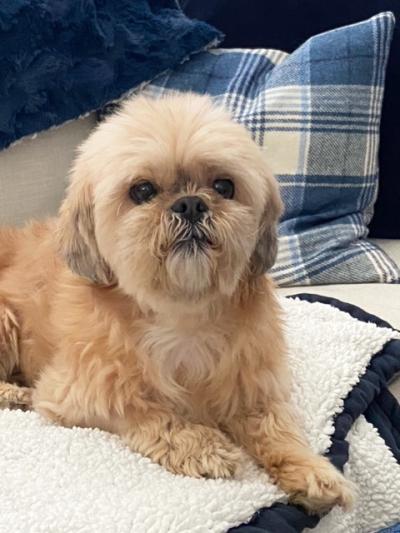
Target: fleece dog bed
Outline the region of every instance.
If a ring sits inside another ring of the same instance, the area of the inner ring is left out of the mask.
[[[57,427],[46,422],[35,413],[5,410],[0,413],[0,532],[107,533],[223,532],[231,529],[237,533],[290,533],[313,527],[320,532],[369,532],[391,525],[400,520],[400,408],[386,387],[388,381],[400,368],[400,335],[387,324],[355,307],[334,300],[308,295],[301,295],[294,299],[282,300],[291,364],[293,371],[293,397],[310,443],[315,451],[326,454],[357,486],[359,494],[354,509],[347,514],[336,508],[322,518],[307,515],[301,508],[287,504],[286,496],[249,460],[245,459],[235,480],[201,480],[172,475],[147,459],[131,452],[116,437],[98,430]]]

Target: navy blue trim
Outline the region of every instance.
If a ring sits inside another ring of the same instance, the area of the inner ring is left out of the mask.
[[[397,524],[390,527],[380,531],[379,533],[400,533],[400,523]]]
[[[326,455],[335,466],[342,470],[349,457],[348,444],[345,439],[355,420],[362,414],[376,427],[397,460],[400,463],[400,406],[387,388],[387,384],[394,375],[400,371],[400,340],[391,340],[371,360],[370,364],[364,374],[345,400],[342,413],[337,416],[334,422],[335,430],[332,439],[332,444]],[[306,528],[313,528],[319,523],[320,517],[308,515],[302,508],[292,505],[276,504],[271,507],[259,510],[249,523],[229,530],[232,533],[297,533]],[[387,322],[355,306],[333,298],[310,294],[302,293],[289,297],[307,301],[311,303],[317,302],[333,306],[359,320],[365,322],[371,322],[380,327],[392,328]]]
[[[400,463],[400,408],[399,404],[388,389],[384,388],[377,398],[378,401],[373,402],[368,408],[364,414],[365,418],[373,425],[377,428],[381,436],[389,447],[398,463]]]

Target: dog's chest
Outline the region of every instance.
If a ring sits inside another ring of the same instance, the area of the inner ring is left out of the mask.
[[[175,360],[175,361],[183,364],[187,362],[191,359],[195,359],[198,360],[204,356],[208,350],[208,347],[206,347],[204,341],[201,337],[193,335],[181,338],[177,337],[172,340],[169,350],[168,357]]]
[[[219,360],[225,355],[228,349],[227,337],[221,331],[208,331],[204,328],[192,328],[188,331],[183,329],[164,326],[151,326],[144,337],[144,345],[147,352],[154,364],[160,365],[163,372],[171,378],[179,371],[184,371],[187,377],[193,376],[197,379],[209,378],[211,372],[215,370]]]

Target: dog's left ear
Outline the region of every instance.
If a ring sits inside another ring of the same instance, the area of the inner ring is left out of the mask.
[[[276,259],[278,248],[278,240],[277,227],[279,218],[283,211],[283,204],[280,196],[278,183],[271,175],[267,176],[269,188],[267,201],[258,231],[257,243],[250,260],[250,274],[256,277],[265,274],[273,265]]]
[[[72,271],[96,284],[111,285],[114,281],[113,275],[110,268],[100,254],[96,239],[93,203],[91,187],[82,172],[78,162],[73,173],[71,184],[67,192],[67,196],[60,209],[57,233],[60,253]]]

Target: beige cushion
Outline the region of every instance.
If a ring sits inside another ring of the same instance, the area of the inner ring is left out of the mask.
[[[358,306],[366,311],[375,315],[387,321],[395,328],[400,328],[400,285],[384,284],[349,284],[347,285],[334,285],[294,287],[290,288],[280,288],[279,292],[285,295],[294,294],[303,292],[322,295],[335,298]]]
[[[385,251],[396,263],[396,264],[400,266],[400,240],[388,239],[372,239],[372,241]]]
[[[86,138],[97,121],[93,113],[86,118],[73,121],[62,126],[39,134],[35,138],[25,139],[9,148],[0,152],[0,224],[21,224],[28,219],[41,217],[54,214],[57,210],[64,193],[68,171],[77,146]]]

